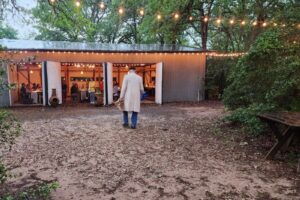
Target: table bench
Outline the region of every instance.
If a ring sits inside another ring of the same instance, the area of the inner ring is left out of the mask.
[[[268,153],[265,158],[267,159],[271,159],[275,156],[277,152],[285,146],[288,147],[292,140],[295,135],[300,135],[300,112],[277,112],[275,113],[271,113],[259,114],[258,116],[262,121],[267,122],[270,127],[277,140],[277,141]],[[285,127],[283,131],[280,130],[279,125],[283,125]]]

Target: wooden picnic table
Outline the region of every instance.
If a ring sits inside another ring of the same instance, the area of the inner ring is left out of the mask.
[[[292,140],[295,135],[298,134],[300,135],[300,112],[275,112],[277,113],[273,113],[259,114],[258,116],[261,120],[267,123],[270,127],[277,140],[277,141],[268,153],[265,158],[268,159],[272,159],[280,149],[285,146],[288,147]],[[280,130],[280,125],[284,127],[283,130]]]

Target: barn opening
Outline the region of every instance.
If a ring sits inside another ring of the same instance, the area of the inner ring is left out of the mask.
[[[142,103],[156,103],[161,104],[162,102],[162,63],[114,63],[113,66],[113,96],[114,100],[118,99],[120,94],[120,91],[122,87],[123,80],[125,76],[128,72],[130,66],[134,66],[136,69],[136,73],[140,76],[142,77],[145,93],[141,98],[142,98]]]
[[[61,72],[62,94],[62,104],[78,103],[103,104],[104,83],[103,80],[103,67],[102,63],[61,63]]]
[[[17,106],[20,105],[42,105],[43,103],[42,74],[41,63],[21,63],[13,64],[13,63],[8,66],[8,79],[9,83],[14,84],[14,88],[10,90],[10,99],[11,105]]]

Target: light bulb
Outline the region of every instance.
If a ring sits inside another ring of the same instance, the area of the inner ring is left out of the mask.
[[[142,8],[139,12],[142,17],[144,14],[144,10]]]
[[[118,13],[122,15],[124,13],[124,9],[123,8],[119,8],[118,12],[120,12]]]
[[[158,21],[159,20],[162,18],[160,14],[158,14],[157,17]]]
[[[267,23],[265,22],[261,25],[264,27],[268,26],[267,25]]]
[[[178,13],[177,12],[174,16],[175,19],[179,19],[179,17],[180,17]]]
[[[204,22],[208,22],[209,18],[208,20],[208,17],[205,17],[204,20]]]
[[[243,26],[247,23],[243,20],[242,22],[241,22],[242,27]]]
[[[217,21],[217,24],[220,24],[221,23],[221,19],[217,19],[216,23]]]
[[[257,21],[255,21],[251,24],[254,26],[258,25],[257,24]]]
[[[102,1],[99,5],[100,8],[103,9],[105,8],[105,5]]]
[[[230,24],[234,24],[234,20],[232,18],[230,21]]]
[[[77,0],[75,3],[75,4],[78,8],[80,5],[80,1]]]

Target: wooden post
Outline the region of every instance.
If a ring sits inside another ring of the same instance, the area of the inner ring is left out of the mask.
[[[20,84],[19,79],[19,75],[18,64],[16,64],[17,80],[17,85],[18,83],[17,91],[18,99],[18,103],[20,100],[20,87],[19,89]]]
[[[30,70],[29,65],[27,65],[27,69],[28,81],[29,86],[31,84],[30,77]]]
[[[69,75],[69,66],[66,66],[66,77],[67,91],[67,95],[68,97],[70,87],[70,83],[69,80],[70,82]]]
[[[121,85],[120,81],[121,82],[120,78],[121,80],[120,73],[120,66],[118,66],[118,85],[120,88],[120,83]]]

